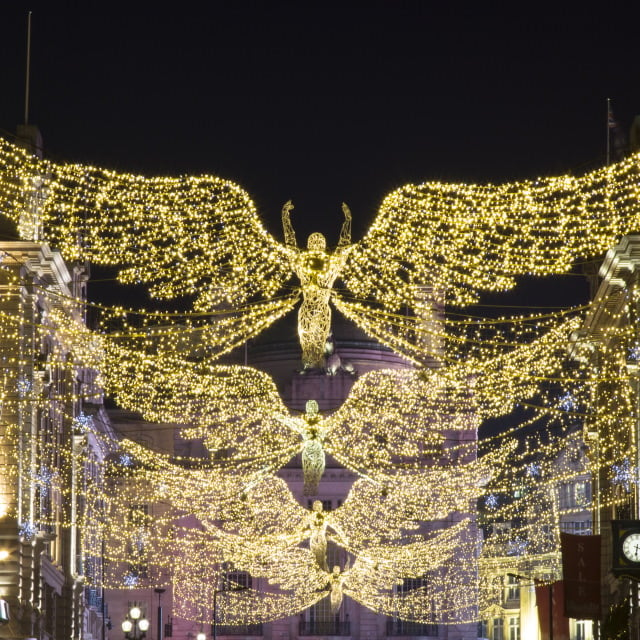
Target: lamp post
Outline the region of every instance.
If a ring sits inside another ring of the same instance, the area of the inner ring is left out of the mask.
[[[226,588],[214,590],[213,597],[213,613],[212,634],[213,640],[217,640],[217,596],[218,594],[248,590],[250,586],[244,586],[238,585],[232,588]]]
[[[154,591],[158,596],[157,621],[157,640],[163,640],[163,630],[163,612],[161,604],[161,599],[162,595],[167,590],[164,588],[155,588]]]
[[[143,616],[140,607],[135,604],[130,608],[124,621],[123,621],[121,626],[127,640],[141,640],[145,637],[150,625],[149,621]]]

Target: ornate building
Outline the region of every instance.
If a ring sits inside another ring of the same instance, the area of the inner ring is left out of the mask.
[[[0,638],[103,638],[106,618],[105,602],[100,587],[101,557],[84,557],[79,523],[91,518],[91,509],[97,507],[84,502],[82,487],[87,482],[102,483],[102,463],[108,451],[83,428],[89,422],[109,439],[112,435],[95,372],[73,361],[67,339],[54,319],[57,313],[80,320],[84,311],[72,301],[84,299],[87,273],[83,266],[67,267],[58,253],[41,243],[18,241],[0,242],[0,311],[2,332],[0,344],[3,385],[1,434],[0,527],[0,597],[7,603],[8,619],[0,628]],[[95,587],[85,589],[84,578],[88,573]]]
[[[640,235],[628,235],[607,252],[599,271],[600,281],[589,313],[581,330],[572,336],[571,356],[591,365],[600,382],[594,400],[599,413],[613,416],[610,421],[595,427],[590,423],[585,424],[585,438],[589,445],[589,454],[598,469],[589,488],[593,496],[593,532],[601,535],[601,608],[603,624],[607,624],[608,615],[626,598],[630,588],[628,578],[617,578],[612,574],[614,538],[610,521],[636,519],[640,516],[638,492],[638,445],[640,432],[637,404],[640,396],[638,319],[640,310],[637,296],[640,270]],[[623,388],[619,389],[620,397],[628,399],[629,405],[624,421],[616,419],[616,411],[610,400],[611,383],[607,374],[614,369],[621,374]],[[633,613],[632,628],[640,628],[637,603],[630,608]]]

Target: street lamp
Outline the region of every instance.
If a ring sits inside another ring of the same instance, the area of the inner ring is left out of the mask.
[[[217,640],[217,594],[248,590],[251,587],[247,586],[236,585],[235,587],[231,588],[226,588],[214,590],[213,595],[213,611],[212,634],[213,640]],[[203,640],[199,636],[196,640]]]
[[[141,640],[145,637],[150,625],[149,621],[143,616],[140,607],[135,604],[129,609],[126,617],[121,626],[127,640]]]
[[[161,604],[161,600],[162,594],[164,594],[166,590],[165,588],[155,588],[154,591],[158,596],[157,621],[157,640],[163,640],[164,635],[163,632],[163,612]]]

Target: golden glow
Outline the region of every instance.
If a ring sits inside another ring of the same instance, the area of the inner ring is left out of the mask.
[[[266,232],[248,195],[233,183],[214,177],[146,178],[89,167],[41,161],[3,140],[0,144],[0,211],[14,220],[26,238],[42,233],[67,259],[119,266],[121,282],[146,284],[153,297],[172,299],[191,295],[194,310],[182,314],[95,306],[99,329],[89,331],[82,320],[83,303],[43,286],[33,292],[50,302],[44,321],[28,328],[11,306],[25,286],[17,268],[1,269],[0,337],[3,344],[26,344],[20,353],[8,349],[1,370],[3,417],[25,410],[52,412],[74,426],[70,441],[43,441],[9,424],[5,433],[16,461],[7,479],[30,487],[33,498],[20,535],[26,540],[46,525],[80,528],[85,563],[100,556],[106,539],[106,584],[133,587],[175,585],[176,613],[203,623],[217,588],[230,570],[250,573],[257,581],[251,589],[227,595],[222,623],[259,622],[295,614],[327,595],[335,609],[346,594],[377,612],[421,622],[453,623],[476,619],[500,598],[505,570],[550,581],[559,575],[559,520],[586,506],[561,504],[557,486],[594,473],[608,479],[598,497],[603,506],[623,505],[637,485],[633,429],[637,416],[631,353],[640,358],[635,323],[627,322],[640,302],[636,287],[629,290],[629,302],[601,331],[597,341],[578,334],[584,309],[518,318],[480,319],[458,314],[436,319],[445,300],[463,306],[475,302],[482,291],[508,290],[520,275],[566,273],[577,258],[598,254],[639,223],[639,155],[579,178],[565,176],[494,186],[429,184],[404,186],[387,197],[365,238],[352,245],[348,208],[337,250],[330,254],[318,233],[305,250],[297,250],[288,204],[283,211],[284,245]],[[342,406],[330,415],[290,413],[269,376],[252,368],[217,364],[217,359],[291,310],[300,300],[299,329],[304,367],[319,367],[330,324],[330,302],[371,335],[419,365],[434,360],[438,367],[372,372],[360,377]],[[203,439],[209,458],[180,459],[124,439],[117,451],[91,424],[80,424],[74,406],[101,394],[103,387],[122,408],[140,412],[149,421],[178,425],[184,437]],[[344,504],[332,512],[300,506],[276,472],[296,454],[303,454],[308,495],[322,478],[325,451],[358,476]],[[66,479],[74,470],[95,464],[83,442],[90,437],[106,454],[105,477],[73,489],[89,508],[77,514],[46,508],[48,495],[71,499]],[[82,366],[99,372],[93,385],[43,385],[48,369],[64,372],[71,381]],[[500,417],[512,420],[512,430],[483,442],[480,460],[474,434],[482,422]],[[55,343],[40,371],[33,371],[41,343],[55,335]],[[327,561],[328,543],[335,544],[349,561],[333,568]],[[580,362],[568,364],[565,350],[573,333],[575,350],[589,352]],[[418,589],[402,591],[403,580],[427,578]],[[484,536],[482,543],[472,515],[479,506]],[[20,257],[4,257],[18,268]]]
[[[362,310],[370,314],[364,328],[403,353],[403,340],[394,340],[377,311],[396,314],[408,307],[419,316],[425,283],[452,303],[463,305],[476,301],[480,292],[513,288],[516,276],[566,273],[576,259],[603,253],[619,236],[638,227],[640,208],[639,154],[579,178],[564,176],[487,186],[432,183],[404,186],[387,197],[365,238],[349,245],[350,214],[345,206],[346,221],[337,251],[331,255],[314,249],[298,252],[289,219],[290,205],[284,209],[285,245],[266,232],[248,195],[234,183],[213,177],[148,178],[80,165],[60,165],[41,160],[0,139],[0,211],[14,219],[28,238],[36,213],[45,237],[69,260],[89,260],[98,264],[119,265],[121,282],[148,284],[151,295],[161,298],[194,297],[194,309],[203,312],[227,310],[237,331],[209,334],[207,347],[219,355],[265,327],[279,315],[252,317],[248,302],[270,302],[297,272],[303,299],[300,321],[304,358],[315,367],[326,330],[328,301],[336,298],[334,283],[339,277]],[[338,305],[357,321],[363,316],[341,296]],[[285,307],[297,298],[296,292],[288,298]],[[415,350],[408,349],[407,357],[416,357]]]

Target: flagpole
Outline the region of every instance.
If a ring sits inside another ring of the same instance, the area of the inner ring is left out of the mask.
[[[611,137],[611,121],[612,117],[611,104],[611,99],[607,97],[607,120],[606,125],[607,129],[606,140],[606,164],[609,165],[610,163],[610,149],[611,145],[610,141]]]
[[[28,125],[29,107],[30,62],[31,44],[31,23],[32,11],[28,11],[27,38],[26,64],[25,85],[25,94],[24,117],[24,124]]]

